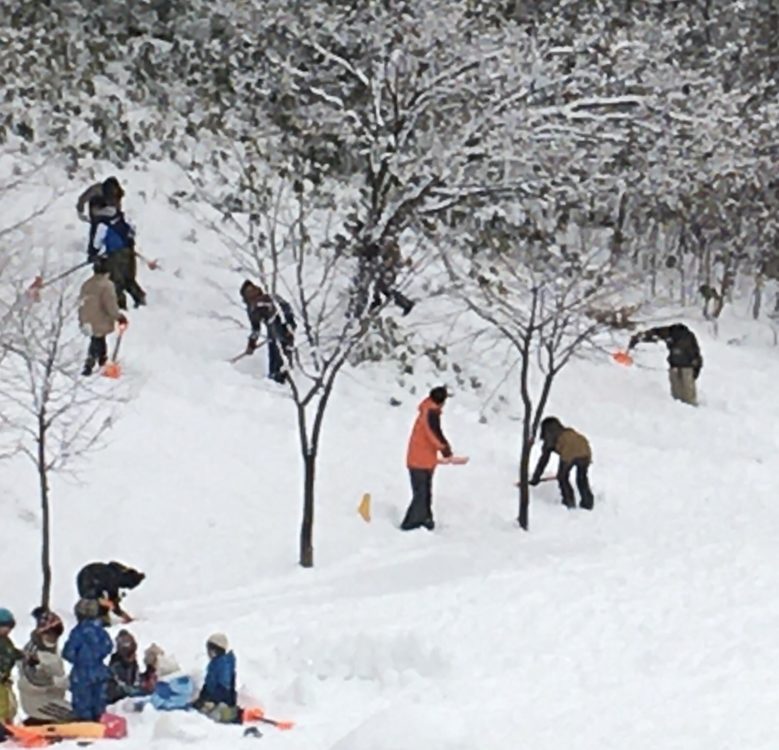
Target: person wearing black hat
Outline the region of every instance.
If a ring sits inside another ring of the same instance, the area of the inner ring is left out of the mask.
[[[441,411],[449,394],[445,386],[439,386],[432,389],[427,398],[421,402],[408,444],[407,463],[412,489],[412,499],[401,526],[401,530],[411,530],[421,527],[433,530],[435,526],[432,511],[432,482],[433,474],[438,463],[438,453],[447,458],[452,456],[452,450],[441,429]]]

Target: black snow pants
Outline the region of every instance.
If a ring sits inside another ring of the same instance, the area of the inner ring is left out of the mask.
[[[561,460],[558,467],[557,477],[562,497],[563,504],[570,508],[576,508],[574,493],[570,480],[571,471],[575,468],[576,472],[576,483],[580,498],[579,508],[592,510],[594,505],[593,494],[589,484],[588,472],[590,463],[589,459],[577,459],[572,462],[568,463]]]
[[[105,336],[99,337],[93,336],[90,340],[87,357],[85,363],[83,374],[87,375],[91,374],[96,364],[102,367],[107,362],[107,345]]]
[[[434,527],[432,512],[432,485],[433,471],[422,469],[409,469],[410,479],[412,490],[412,499],[401,526],[401,530],[411,530],[423,526],[431,531]]]

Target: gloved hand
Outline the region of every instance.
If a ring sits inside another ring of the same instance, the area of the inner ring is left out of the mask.
[[[443,457],[446,458],[450,458],[452,455],[452,451],[451,447],[447,444],[445,444],[441,451]]]
[[[119,326],[120,331],[125,331],[129,324],[128,320],[124,314],[120,313],[117,319]]]
[[[256,339],[250,336],[247,342],[246,353],[248,355],[252,355],[257,348],[257,343]]]
[[[532,486],[538,486],[540,483],[540,477],[534,476],[529,480],[529,485]]]

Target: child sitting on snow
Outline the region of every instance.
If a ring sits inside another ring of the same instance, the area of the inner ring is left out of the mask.
[[[106,708],[106,686],[111,674],[104,661],[112,652],[113,644],[100,619],[101,615],[99,601],[92,599],[80,599],[75,608],[75,613],[78,623],[69,636],[63,650],[63,658],[73,665],[70,680],[74,717],[79,721],[99,721]]]
[[[107,688],[107,703],[112,704],[124,698],[152,694],[157,681],[155,665],[149,663],[150,658],[156,663],[156,656],[153,652],[147,651],[144,658],[147,669],[141,674],[137,659],[137,642],[131,633],[126,630],[121,630],[116,637],[116,649],[109,662],[109,669],[111,673]]]
[[[58,615],[42,607],[37,607],[32,613],[37,623],[24,650],[24,662],[20,669],[19,692],[22,710],[27,716],[23,724],[30,726],[69,722],[73,720],[71,703],[66,699],[69,682],[65,672],[65,665],[58,653],[58,642],[64,631],[63,622]]]
[[[10,634],[16,624],[13,615],[8,609],[0,608],[0,726],[4,723],[11,723],[15,717],[17,710],[16,702],[13,691],[13,684],[11,675],[16,662],[22,658],[22,654],[14,645],[10,638]]]
[[[139,667],[136,656],[137,652],[137,643],[134,637],[126,630],[121,630],[116,637],[115,646],[115,651],[112,655],[109,662],[109,669],[111,673],[107,686],[107,704],[113,704],[126,697],[138,695],[139,675]]]
[[[206,646],[210,661],[207,670],[205,682],[197,699],[192,706],[214,721],[221,723],[240,723],[241,713],[237,705],[236,682],[236,661],[233,652],[229,650],[228,638],[222,634],[214,634],[208,640]]]

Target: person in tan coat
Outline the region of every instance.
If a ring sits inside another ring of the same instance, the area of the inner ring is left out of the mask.
[[[556,417],[547,417],[541,423],[542,453],[530,482],[531,486],[539,485],[543,473],[553,452],[557,453],[560,457],[557,474],[558,483],[561,491],[563,504],[570,508],[576,508],[574,493],[570,480],[571,471],[576,468],[576,482],[580,497],[580,508],[592,510],[594,501],[588,478],[588,470],[593,458],[588,440],[581,434],[569,427],[564,427]]]
[[[128,323],[126,318],[119,309],[115,287],[110,277],[110,270],[104,258],[97,258],[94,264],[94,275],[82,285],[79,298],[79,322],[83,332],[91,338],[86,361],[82,373],[85,377],[91,375],[96,364],[102,367],[107,362],[107,351],[106,336],[113,332],[117,321],[121,327],[126,327]]]

